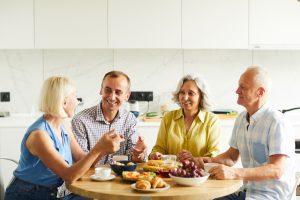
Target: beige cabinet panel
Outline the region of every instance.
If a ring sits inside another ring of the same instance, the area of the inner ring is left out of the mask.
[[[249,38],[250,48],[259,49],[300,49],[300,2],[296,0],[254,0],[249,0],[249,31],[250,29]]]
[[[50,1],[35,1],[35,47],[38,48],[107,48],[107,0],[91,0],[87,1],[83,0],[52,0]]]
[[[112,48],[181,48],[181,0],[108,0],[108,19],[109,47]]]
[[[248,49],[248,0],[182,0],[182,48],[221,49]]]
[[[0,49],[19,49],[21,48],[30,49],[34,48],[34,28],[33,5],[33,0],[1,0],[0,3]]]

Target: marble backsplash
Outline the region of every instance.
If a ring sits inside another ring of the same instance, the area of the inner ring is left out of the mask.
[[[39,95],[43,80],[52,75],[65,75],[75,82],[78,88],[78,97],[83,98],[84,104],[78,110],[97,104],[100,98],[99,93],[101,81],[104,74],[111,70],[122,70],[131,77],[133,91],[154,91],[154,101],[149,103],[149,111],[159,111],[160,105],[166,104],[170,110],[178,106],[172,102],[171,98],[178,81],[183,75],[188,73],[197,74],[206,80],[210,88],[215,108],[230,108],[238,110],[244,109],[237,105],[235,92],[240,74],[250,65],[259,65],[268,69],[273,82],[273,91],[271,95],[271,103],[279,109],[300,106],[300,51],[261,51],[239,50],[178,50],[174,49],[166,50],[117,50],[107,49],[103,50],[0,50],[0,92],[11,92],[11,102],[0,102],[0,111],[9,111],[13,113],[36,113]],[[140,103],[141,112],[148,110],[148,102]]]

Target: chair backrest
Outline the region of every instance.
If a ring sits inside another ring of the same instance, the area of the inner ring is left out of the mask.
[[[13,175],[13,172],[16,167],[18,163],[17,161],[13,159],[0,157],[0,200],[3,200],[4,198],[5,189],[9,183]]]
[[[298,186],[300,182],[300,172],[296,172],[295,180],[296,178],[295,183],[293,190],[293,193],[291,199],[292,200],[296,199],[296,191]]]

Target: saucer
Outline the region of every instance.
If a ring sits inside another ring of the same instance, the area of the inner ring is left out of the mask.
[[[95,181],[106,181],[111,180],[115,178],[115,175],[112,174],[111,173],[109,177],[103,178],[94,174],[90,176],[91,179]]]

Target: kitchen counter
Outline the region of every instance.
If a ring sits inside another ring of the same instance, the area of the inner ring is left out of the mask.
[[[20,114],[19,114],[14,114],[14,115],[7,117],[0,117],[0,127],[4,127],[8,128],[9,127],[20,128],[27,127],[32,124],[35,120],[41,116],[41,115]],[[158,127],[160,126],[160,122],[145,122],[141,120],[139,120],[138,125],[138,127]],[[234,119],[227,119],[225,120],[221,120],[221,125],[224,126],[233,126],[234,122]]]

